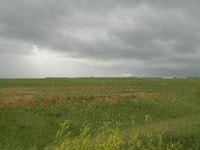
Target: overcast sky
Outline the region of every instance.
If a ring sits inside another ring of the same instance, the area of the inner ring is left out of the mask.
[[[188,76],[200,76],[200,0],[0,0],[0,77],[66,77],[89,76]]]

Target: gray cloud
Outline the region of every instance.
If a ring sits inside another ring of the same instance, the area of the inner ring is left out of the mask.
[[[88,76],[91,74],[96,74],[100,76],[118,76],[122,75],[151,76],[198,76],[200,72],[198,68],[200,53],[200,11],[198,7],[200,2],[196,0],[186,1],[188,0],[179,0],[175,1],[171,0],[166,1],[152,0],[153,1],[145,0],[144,1],[138,0],[104,0],[100,1],[92,0],[75,1],[71,0],[21,0],[20,2],[16,0],[0,0],[0,54],[3,59],[0,60],[0,77],[13,76],[31,76],[31,74],[37,76]],[[59,62],[51,64],[55,67],[48,67],[45,65],[51,58]],[[18,75],[16,67],[20,65],[23,71]],[[80,72],[73,71],[70,75],[70,71],[78,68]],[[40,53],[48,56],[39,58]],[[7,60],[13,59],[17,63],[12,63]],[[40,59],[33,63],[36,57]],[[72,64],[66,69],[68,63]],[[55,74],[50,70],[56,70]],[[32,73],[37,71],[38,73]]]

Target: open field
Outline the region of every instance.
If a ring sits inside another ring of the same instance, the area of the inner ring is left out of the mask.
[[[68,129],[71,133],[71,138],[76,137],[80,134],[80,130],[83,126],[83,122],[89,124],[91,129],[91,135],[94,136],[99,133],[104,123],[109,123],[110,127],[115,128],[119,123],[119,134],[126,140],[130,132],[136,129],[149,128],[164,132],[165,141],[180,141],[184,149],[200,149],[200,78],[194,78],[180,79],[176,78],[172,79],[150,78],[76,78],[72,79],[58,78],[48,78],[44,79],[0,79],[0,150],[29,149],[43,149],[48,146],[54,145],[57,131],[60,130],[60,124],[67,120],[69,127]],[[146,122],[147,116],[152,121]]]

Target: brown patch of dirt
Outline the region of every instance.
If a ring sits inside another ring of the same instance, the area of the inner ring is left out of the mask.
[[[160,93],[156,93],[146,92],[135,92],[134,95],[139,98],[150,98],[160,96]]]
[[[5,107],[19,107],[28,106],[45,105],[43,106],[55,105],[59,103],[67,101],[69,102],[71,101],[72,102],[82,100],[102,101],[111,102],[117,102],[126,100],[143,99],[149,100],[153,98],[159,98],[171,96],[171,95],[166,93],[152,92],[135,92],[131,93],[120,93],[104,95],[103,94],[99,94],[88,96],[71,96],[63,98],[58,97],[60,96],[48,98],[39,98],[41,99],[35,98],[34,94],[32,95],[25,95],[21,96],[11,95],[0,101],[0,108]]]
[[[170,97],[174,95],[171,93],[156,92],[135,92],[134,94],[136,97],[137,98],[151,99],[152,98],[161,98],[162,99],[164,97]]]
[[[54,105],[60,102],[60,101],[59,97],[49,99],[47,98],[39,99],[39,100],[34,98],[33,95],[28,95],[24,96],[12,96],[5,98],[7,99],[0,102],[0,107],[14,107],[29,106],[44,105],[48,106],[49,105]]]

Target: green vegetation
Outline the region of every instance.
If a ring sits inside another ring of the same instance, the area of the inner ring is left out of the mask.
[[[120,148],[128,149],[131,144],[130,140],[132,139],[132,143],[137,142],[142,143],[141,146],[155,147],[156,144],[162,143],[156,147],[158,149],[164,147],[173,149],[173,147],[183,149],[200,149],[200,78],[194,78],[180,79],[176,78],[172,79],[150,78],[76,78],[72,79],[58,78],[49,78],[45,79],[0,79],[0,149],[5,150],[15,149],[19,150],[36,149],[48,149],[61,148],[60,146],[67,141],[73,146],[73,143],[85,141],[89,143],[88,146],[96,146],[108,144],[108,139],[102,141],[107,134],[106,138],[113,137],[115,142],[118,140]],[[67,129],[60,129],[60,125],[67,120]],[[152,118],[150,122],[146,123],[146,115]],[[58,136],[58,131],[63,131],[62,136]],[[134,141],[132,137],[137,136],[138,138]],[[110,124],[106,129],[105,124]],[[146,138],[148,142],[143,143]]]
[[[183,146],[180,141],[171,141],[164,139],[164,136],[154,128],[146,128],[136,129],[133,131],[130,130],[128,135],[127,133],[125,139],[120,132],[119,127],[119,126],[114,127],[116,128],[110,127],[108,123],[106,123],[102,126],[101,130],[96,136],[92,136],[91,132],[91,128],[88,124],[84,124],[82,130],[81,128],[79,136],[73,137],[75,138],[70,137],[71,132],[70,131],[70,126],[66,123],[68,122],[63,122],[65,123],[61,124],[61,129],[57,132],[56,139],[54,145],[46,147],[46,150],[52,150],[50,149],[61,150],[78,150],[82,149],[87,150],[95,150],[93,149],[102,150],[119,150],[117,149],[123,150],[127,149],[128,150],[147,150],[145,149],[152,150],[182,150]]]

